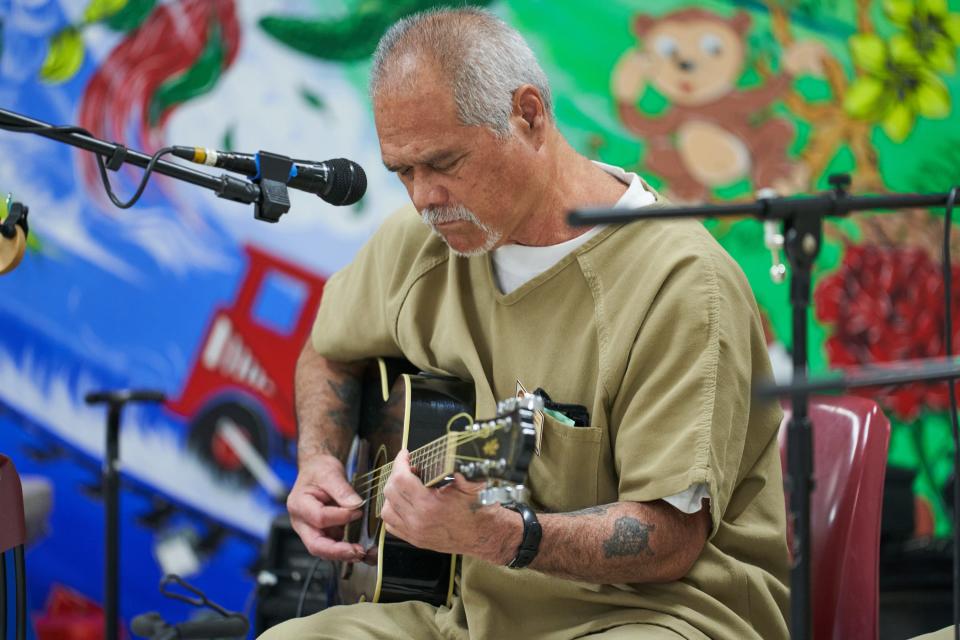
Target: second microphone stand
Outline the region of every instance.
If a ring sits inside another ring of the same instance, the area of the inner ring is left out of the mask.
[[[751,215],[762,220],[781,221],[783,231],[783,247],[790,266],[790,295],[793,337],[792,360],[794,378],[805,378],[808,367],[808,319],[811,297],[813,265],[821,249],[824,217],[843,216],[851,211],[942,206],[948,203],[948,194],[915,194],[872,196],[852,196],[848,195],[849,175],[838,174],[830,177],[831,190],[820,195],[794,198],[761,198],[753,203],[643,209],[584,209],[571,212],[567,221],[574,226],[624,223],[651,218],[714,217]],[[791,390],[792,412],[787,424],[787,468],[784,481],[789,497],[790,520],[793,527],[793,566],[791,572],[791,637],[795,640],[811,638],[810,506],[813,483],[813,453],[812,430],[808,410],[810,393],[801,386]]]

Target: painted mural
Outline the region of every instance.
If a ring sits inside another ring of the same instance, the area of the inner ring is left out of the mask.
[[[23,265],[0,282],[0,450],[12,456],[23,474],[50,479],[55,499],[49,534],[30,549],[31,609],[43,613],[48,596],[68,588],[95,602],[101,601],[102,502],[93,487],[103,452],[104,414],[82,401],[90,390],[131,386],[162,390],[169,399],[161,406],[134,407],[126,414],[121,445],[124,486],[123,619],[150,609],[181,619],[185,611],[160,599],[155,586],[163,572],[177,569],[227,607],[249,610],[255,581],[248,569],[293,477],[292,366],[328,276],[347,263],[380,221],[407,200],[404,189],[382,166],[365,88],[371,54],[383,30],[401,16],[445,3],[428,0],[332,0],[308,3],[277,0],[0,0],[0,107],[56,124],[78,124],[99,136],[150,153],[172,143],[252,152],[262,148],[299,158],[350,157],[368,171],[368,195],[356,205],[337,209],[305,194],[291,192],[292,209],[275,226],[254,220],[250,209],[162,176],[154,176],[137,206],[123,211],[110,205],[91,155],[39,137],[0,131],[0,190],[30,206],[31,239]],[[960,178],[957,57],[960,44],[960,3],[956,0],[797,0],[681,1],[480,0],[526,35],[553,83],[558,125],[577,148],[591,157],[637,171],[677,202],[744,201],[765,188],[786,195],[826,188],[829,174],[851,173],[855,192],[945,191]],[[813,370],[943,354],[940,258],[942,212],[912,211],[829,221],[817,275],[811,333]],[[890,462],[916,470],[925,534],[949,532],[944,489],[952,471],[945,389],[916,386],[883,392],[882,402],[894,425]],[[784,372],[791,343],[787,288],[772,282],[761,223],[740,219],[705,223],[745,269],[766,319],[773,362]],[[123,199],[134,190],[143,172],[126,166],[108,176]]]

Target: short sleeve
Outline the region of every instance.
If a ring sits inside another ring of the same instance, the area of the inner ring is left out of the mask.
[[[425,226],[406,208],[387,219],[358,253],[349,265],[332,276],[326,283],[311,335],[312,344],[317,352],[327,358],[338,361],[349,362],[380,356],[387,357],[403,357],[397,338],[396,324],[399,307],[422,253]]]
[[[698,483],[706,483],[710,497],[714,533],[737,482],[743,449],[750,425],[752,352],[761,341],[751,340],[751,332],[761,331],[753,297],[739,268],[710,251],[679,261],[661,285],[640,326],[611,414],[614,437],[614,454],[621,500],[652,501],[677,494]]]

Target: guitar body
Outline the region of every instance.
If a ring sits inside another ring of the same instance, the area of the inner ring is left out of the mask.
[[[362,397],[359,437],[347,468],[352,470],[351,478],[358,478],[392,461],[402,448],[413,451],[447,434],[451,428],[471,423],[475,403],[473,384],[459,380],[414,373],[415,369],[403,361],[379,359],[367,374]],[[455,556],[417,548],[387,533],[378,515],[382,500],[377,494],[377,482],[370,482],[357,488],[365,500],[363,517],[350,525],[345,532],[345,539],[361,544],[368,552],[365,562],[341,563],[339,585],[341,602],[345,603],[420,600],[436,605],[446,604],[452,593],[456,561]]]

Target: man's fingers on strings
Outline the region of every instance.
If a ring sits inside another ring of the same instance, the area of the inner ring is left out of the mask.
[[[296,515],[308,524],[317,529],[326,529],[333,526],[341,526],[358,519],[362,516],[362,511],[354,509],[346,509],[342,507],[324,505],[318,502],[304,501],[297,505]]]
[[[404,504],[414,508],[417,502],[428,496],[431,490],[424,486],[419,477],[414,474],[408,463],[409,459],[405,451],[401,451],[396,460],[393,471],[384,489],[384,494],[388,499],[392,499],[397,505]]]
[[[357,493],[353,486],[343,478],[339,477],[334,477],[329,479],[330,483],[325,489],[329,493],[339,506],[350,509],[355,509],[359,507],[363,504],[363,500]]]

